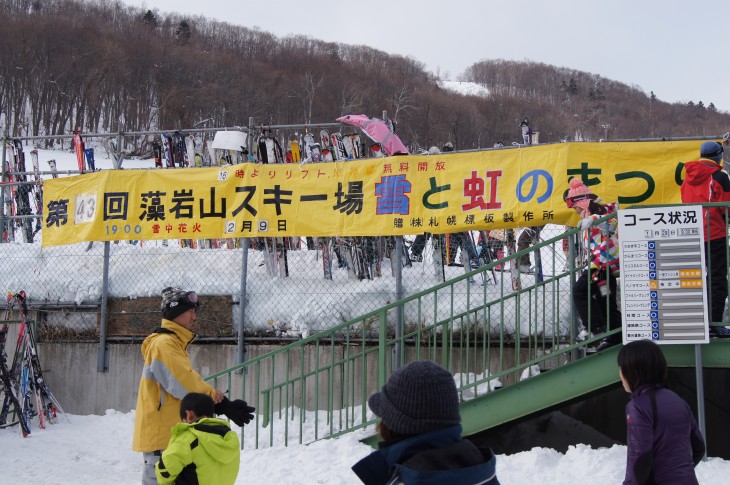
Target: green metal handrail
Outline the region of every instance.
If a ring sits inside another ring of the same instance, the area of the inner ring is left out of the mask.
[[[207,378],[217,388],[225,387],[232,398],[243,398],[257,409],[254,426],[245,426],[241,435],[242,447],[266,447],[293,442],[306,443],[351,432],[376,423],[366,404],[369,396],[384,385],[388,377],[397,367],[413,360],[431,359],[454,373],[461,400],[466,402],[490,392],[498,382],[505,386],[518,382],[521,374],[537,366],[543,371],[556,368],[582,357],[586,348],[608,335],[621,332],[609,322],[608,332],[576,342],[577,324],[572,302],[572,283],[586,265],[576,264],[571,247],[566,269],[515,291],[511,290],[504,271],[500,272],[497,284],[487,284],[496,266],[516,263],[522,255],[544,250],[553,252],[550,267],[555,268],[558,261],[553,246],[565,239],[573,240],[582,232],[577,228],[496,261],[281,348],[256,357]],[[456,309],[454,303],[456,294],[467,299],[465,308]],[[614,217],[615,213],[597,220],[597,224]],[[394,332],[395,325],[401,325],[402,332]],[[307,419],[315,422],[304,426]]]

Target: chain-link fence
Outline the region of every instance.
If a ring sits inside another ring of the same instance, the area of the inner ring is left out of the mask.
[[[246,336],[277,339],[298,338],[326,329],[423,290],[508,254],[507,240],[511,231],[474,232],[452,236],[426,237],[423,249],[415,236],[404,236],[400,259],[395,252],[394,238],[377,237],[334,240],[329,247],[316,239],[290,238],[269,246],[263,240],[251,240],[245,255],[240,240],[202,241],[144,241],[109,244],[108,265],[108,283],[104,285],[105,243],[81,244],[44,248],[38,244],[9,243],[0,245],[3,268],[0,285],[9,292],[26,291],[31,310],[37,310],[41,338],[46,341],[77,340],[99,340],[102,300],[106,291],[107,302],[106,327],[110,339],[142,338],[160,324],[160,291],[167,286],[178,286],[196,291],[202,296],[199,317],[201,338],[220,340],[236,340],[243,300],[244,326]],[[493,271],[452,292],[437,303],[461,307],[476,298],[495,299],[513,290],[513,277],[508,264],[503,271]],[[565,249],[559,241],[541,251],[542,279],[562,271],[566,268]],[[561,235],[563,226],[548,225],[537,235],[530,228],[515,231],[515,243],[520,247]],[[533,253],[531,261],[521,260],[519,282],[522,286],[533,284],[539,273]],[[417,312],[408,312],[404,320],[406,328],[424,324]],[[504,309],[505,319],[515,319],[516,309]],[[555,296],[569,306],[568,294],[557,291]],[[331,259],[331,270],[327,270],[327,251]]]

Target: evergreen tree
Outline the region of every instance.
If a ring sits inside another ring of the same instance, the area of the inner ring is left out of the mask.
[[[579,90],[577,83],[574,78],[571,78],[569,84],[569,92],[572,96],[578,94]]]
[[[708,106],[708,110],[715,112],[717,111],[716,107],[715,107],[714,103],[711,102]]]
[[[143,23],[149,26],[150,27],[154,28],[158,26],[158,20],[156,14],[150,10],[146,10],[148,11],[143,15],[142,19]]]
[[[697,105],[698,108],[703,109],[705,108],[704,103],[700,100]]]
[[[175,35],[179,42],[183,44],[187,43],[190,39],[192,35],[191,27],[186,20],[182,20],[179,24],[175,31]]]

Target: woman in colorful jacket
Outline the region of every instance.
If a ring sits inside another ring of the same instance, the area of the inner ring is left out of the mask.
[[[458,394],[453,377],[448,371],[429,361],[417,361],[400,368],[393,374],[380,392],[372,395],[368,401],[368,406],[381,419],[376,430],[383,440],[379,445],[379,449],[355,464],[352,469],[365,485],[401,484],[459,485],[499,485],[496,473],[496,459],[490,448],[480,448],[468,440],[461,438],[461,431]]]
[[[675,393],[663,387],[667,376],[667,364],[660,347],[648,339],[628,343],[620,350],[617,358],[620,376],[624,389],[631,394],[631,400],[626,406],[627,436],[627,464],[624,485],[655,484],[671,484],[694,485],[698,484],[694,469],[705,454],[705,444],[689,405]]]
[[[599,224],[595,221],[616,211],[617,204],[601,204],[599,199],[579,178],[572,178],[570,182],[570,187],[566,201],[567,208],[573,208],[580,217],[579,227],[585,231],[587,240],[586,244],[589,255],[589,268],[581,274],[574,286],[573,299],[579,315],[586,330],[594,334],[601,333],[621,327],[622,319],[617,300],[617,283],[616,276],[620,270],[619,260],[618,223],[617,218],[613,217]],[[595,351],[602,351],[621,342],[621,333],[605,337],[595,349]]]

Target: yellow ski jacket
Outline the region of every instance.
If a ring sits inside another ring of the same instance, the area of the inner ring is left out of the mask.
[[[205,393],[215,400],[216,390],[204,381],[200,375],[193,369],[186,349],[196,334],[172,321],[163,319],[161,327],[145,339],[142,344],[142,354],[145,360],[137,398],[132,449],[138,452],[148,452],[165,449],[171,437],[171,428],[180,421],[180,404],[183,397],[190,392]]]

